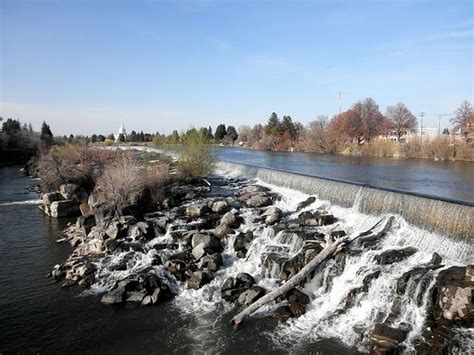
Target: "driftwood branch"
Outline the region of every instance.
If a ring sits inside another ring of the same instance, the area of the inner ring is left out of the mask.
[[[314,269],[328,258],[336,254],[346,245],[352,242],[356,239],[362,236],[366,236],[375,232],[380,227],[382,227],[377,233],[378,234],[385,232],[391,224],[392,218],[389,218],[383,226],[382,225],[383,217],[372,227],[368,230],[360,234],[353,238],[344,237],[333,240],[327,235],[325,239],[323,250],[319,253],[295,275],[284,284],[267,294],[250,305],[238,314],[232,318],[231,323],[236,329],[245,318],[249,316],[262,306],[272,301],[278,297],[283,296],[293,288],[301,284],[306,277],[311,274]]]

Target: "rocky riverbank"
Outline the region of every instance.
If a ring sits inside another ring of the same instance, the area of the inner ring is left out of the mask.
[[[69,243],[74,249],[69,258],[63,263],[54,266],[49,276],[66,287],[77,285],[100,294],[100,301],[105,304],[147,306],[170,300],[186,290],[212,289],[222,302],[234,304],[236,308],[247,306],[272,290],[264,280],[271,279],[277,284],[281,284],[299,272],[321,249],[320,245],[326,236],[339,237],[350,233],[328,209],[315,204],[316,198],[312,196],[302,200],[292,209],[282,208],[282,195],[251,181],[213,176],[210,180],[196,179],[188,183],[176,183],[166,188],[164,200],[151,211],[142,211],[136,206],[127,206],[118,213],[105,204],[98,204],[93,194],[89,196],[79,185],[63,184],[59,191],[43,194],[43,212],[53,217],[78,216],[77,221],[67,228],[61,241]],[[419,350],[428,352],[455,351],[458,343],[450,337],[453,329],[470,327],[473,323],[474,266],[446,266],[438,254],[434,253],[429,261],[407,266],[400,275],[395,275],[388,311],[373,310],[373,326],[360,329],[356,346],[374,353],[382,353],[406,350],[408,341]],[[371,268],[363,271],[362,283],[355,280],[346,284],[343,301],[330,317],[335,317],[357,308],[378,282],[399,265],[416,258],[418,250],[410,246],[388,249],[383,246],[387,231],[363,237],[343,250],[314,273],[314,279],[321,278],[320,290],[335,288],[334,284],[354,260],[370,253]],[[308,309],[313,310],[317,294],[302,285],[280,298],[265,314],[281,324],[293,319],[303,318]],[[426,330],[411,340],[417,329],[406,321],[407,303],[426,312],[425,320]],[[225,271],[238,262],[259,262],[258,273],[239,272],[228,276]],[[267,243],[265,238],[273,239],[273,243],[262,251],[261,246]]]

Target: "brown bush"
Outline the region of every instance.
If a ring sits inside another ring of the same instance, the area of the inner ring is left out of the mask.
[[[105,203],[119,212],[123,207],[133,205],[138,203],[146,205],[162,200],[164,187],[170,182],[170,176],[167,164],[153,165],[147,166],[140,162],[136,154],[129,152],[124,152],[116,157],[105,169],[97,181],[94,194],[99,203]],[[149,206],[141,206],[145,208]]]
[[[92,149],[85,146],[68,144],[64,146],[54,146],[47,152],[42,154],[39,160],[39,176],[41,180],[41,186],[43,191],[53,191],[58,190],[60,185],[66,183],[77,183],[88,191],[93,189],[95,180],[102,172],[107,163],[111,161],[118,153],[114,151],[99,149]]]
[[[394,157],[396,150],[396,143],[392,142],[389,140],[378,139],[374,139],[373,141],[368,144],[361,146],[361,155],[367,155],[379,157]]]

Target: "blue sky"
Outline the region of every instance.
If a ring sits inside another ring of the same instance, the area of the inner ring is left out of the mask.
[[[422,111],[427,112],[428,125],[435,125],[437,118],[432,114],[453,112],[463,99],[473,100],[473,6],[470,1],[243,1],[20,1],[0,0],[1,20],[1,117],[14,117],[38,127],[43,120],[49,122],[55,134],[90,134],[94,132],[114,133],[123,119],[127,129],[165,132],[197,126],[222,123],[235,125],[264,123],[273,110],[280,115],[287,114],[305,124],[320,114],[334,115],[338,110],[339,89],[343,91],[343,110],[359,99],[372,96],[384,112],[386,106],[402,101],[417,115]]]

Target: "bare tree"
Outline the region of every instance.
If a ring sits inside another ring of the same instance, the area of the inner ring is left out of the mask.
[[[397,141],[399,142],[402,135],[406,132],[412,132],[416,131],[417,126],[417,122],[416,118],[408,109],[403,103],[397,103],[396,105],[387,107],[387,111],[386,115],[390,122],[390,128],[394,130],[397,137]]]
[[[370,141],[373,137],[384,132],[388,128],[387,119],[380,113],[379,108],[374,99],[370,98],[366,98],[365,100],[357,102],[352,108],[357,112],[359,120],[362,126],[361,128],[363,137],[366,141]]]
[[[451,123],[454,125],[454,129],[465,129],[467,128],[471,118],[470,118],[474,111],[474,110],[471,104],[466,100],[464,101],[463,101],[455,112],[455,116],[451,119]]]

